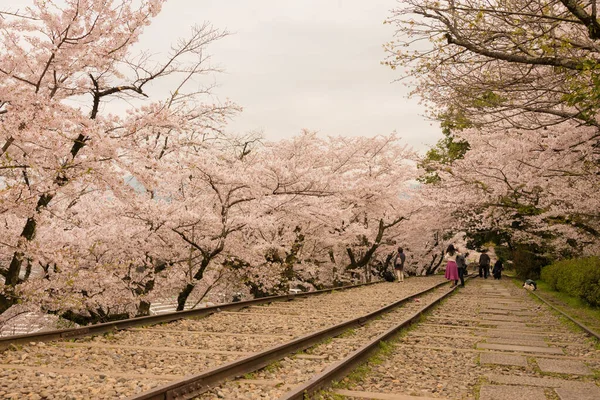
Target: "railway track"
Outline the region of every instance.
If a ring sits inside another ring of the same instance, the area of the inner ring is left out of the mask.
[[[386,351],[374,362],[365,362],[360,373],[333,383],[329,369],[317,374],[308,383],[283,396],[278,400],[308,398],[322,400],[357,399],[401,399],[405,400],[462,399],[495,400],[513,399],[542,400],[600,400],[600,342],[588,337],[589,332],[569,327],[547,306],[533,300],[524,290],[504,281],[475,279],[441,305],[433,310],[407,334],[386,345]],[[338,363],[356,366],[358,360],[348,357]],[[332,386],[330,390],[318,392],[318,388],[326,388]]]
[[[279,301],[261,305],[251,302],[237,303],[230,308],[226,305],[211,310],[183,312],[175,316],[163,315],[142,320],[110,324],[104,326],[18,337],[9,340],[2,338],[1,345],[9,349],[0,354],[0,399],[93,399],[133,397],[140,398],[190,398],[196,392],[205,391],[210,381],[202,376],[210,373],[216,381],[265,366],[275,359],[284,357],[287,353],[304,349],[322,340],[325,336],[321,331],[329,329],[329,334],[336,335],[349,327],[362,325],[370,313],[372,318],[386,311],[393,303],[405,302],[409,298],[444,282],[442,277],[408,279],[403,285],[384,283],[302,297],[290,296],[294,301],[287,302]],[[156,323],[162,320],[169,323],[141,328],[140,323]],[[77,337],[104,332],[104,335]],[[261,355],[265,349],[269,349],[266,356]]]
[[[311,395],[329,382],[342,378],[353,367],[378,348],[381,342],[387,340],[402,329],[417,320],[425,312],[453,292],[449,285],[444,285],[412,299],[401,307],[397,308],[366,324],[312,347],[308,350],[283,359],[256,373],[229,381],[194,399],[205,400],[222,398],[229,399],[274,399],[285,400],[310,398]]]
[[[560,303],[555,301],[551,298],[540,294],[535,292],[531,292],[531,295],[535,297],[556,311],[576,325],[581,329],[591,336],[599,340],[600,340],[600,324],[598,321],[592,322],[594,321],[582,321],[580,316],[574,316],[563,310]]]
[[[368,283],[310,292],[295,294],[283,295],[260,298],[237,302],[221,304],[213,306],[194,309],[189,309],[184,311],[163,313],[159,315],[131,318],[129,319],[97,324],[85,327],[54,330],[0,337],[0,351],[5,349],[9,346],[29,343],[33,341],[48,341],[87,336],[122,330],[134,327],[164,323],[186,318],[194,318],[203,317],[216,312],[225,311],[235,311],[243,308],[275,302],[282,301],[286,301],[319,295],[328,293],[332,290],[347,290],[379,283],[377,282]]]

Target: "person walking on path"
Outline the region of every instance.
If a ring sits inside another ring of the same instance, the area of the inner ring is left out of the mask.
[[[483,277],[487,280],[489,273],[490,262],[490,258],[487,253],[487,249],[483,249],[479,259],[479,277]]]
[[[445,259],[447,260],[447,264],[445,274],[445,278],[454,282],[451,287],[455,287],[458,283],[459,277],[458,269],[456,261],[456,257],[458,253],[452,244],[450,244],[446,251]]]
[[[403,249],[404,248],[400,247],[398,248],[398,252],[396,255],[394,259],[394,268],[397,276],[398,282],[402,282],[404,281],[404,277],[403,272],[405,260],[405,254],[403,253]]]
[[[495,280],[496,279],[501,279],[501,273],[503,269],[503,264],[500,258],[499,258],[494,265],[493,269],[492,270],[492,274]]]
[[[466,257],[468,256],[468,253],[463,254],[465,255],[458,253],[458,249],[454,249],[457,251],[456,262],[458,270],[458,275],[461,282],[461,287],[464,287],[464,276],[466,275],[467,269]]]

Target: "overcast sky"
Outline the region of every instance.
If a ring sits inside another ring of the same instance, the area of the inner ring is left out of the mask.
[[[374,135],[395,132],[416,149],[422,151],[441,137],[439,125],[425,119],[423,106],[415,99],[406,99],[407,88],[401,83],[392,83],[401,74],[379,64],[386,57],[381,46],[392,38],[393,28],[382,23],[395,5],[395,0],[170,0],[151,26],[146,29],[141,45],[153,49],[159,46],[164,49],[177,38],[188,36],[191,26],[208,21],[218,28],[225,29],[233,33],[209,48],[214,61],[227,71],[217,77],[218,87],[215,93],[220,99],[229,98],[243,107],[244,111],[229,126],[235,132],[262,131],[266,138],[275,140],[295,135],[305,128],[317,131],[324,135]],[[32,0],[9,0],[7,6],[12,9],[30,4]]]

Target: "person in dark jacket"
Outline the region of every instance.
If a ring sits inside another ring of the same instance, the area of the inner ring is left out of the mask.
[[[483,249],[479,259],[479,277],[483,277],[487,279],[489,274],[490,260],[491,262],[489,255],[487,255],[487,249]]]
[[[494,265],[492,272],[494,279],[501,279],[501,273],[503,269],[503,264],[501,260],[502,259],[498,259]]]
[[[403,248],[399,247],[398,252],[394,259],[394,268],[397,276],[398,282],[403,282],[404,280],[404,276],[403,272],[405,260],[405,255],[403,252]]]
[[[459,252],[456,257],[456,263],[458,268],[459,278],[461,282],[461,287],[464,287],[464,276],[466,275],[467,267],[466,258],[468,255],[468,253],[462,254]]]

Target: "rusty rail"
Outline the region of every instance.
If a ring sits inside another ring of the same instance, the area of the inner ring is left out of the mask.
[[[189,377],[177,382],[170,383],[138,395],[127,398],[127,400],[185,400],[193,398],[228,379],[258,370],[283,357],[294,352],[302,350],[331,337],[337,336],[348,329],[365,324],[366,322],[394,309],[416,296],[420,296],[449,283],[442,282],[418,293],[410,295],[370,313],[301,337],[284,344],[278,345],[259,353],[219,366],[197,375]]]
[[[532,291],[527,291],[532,295],[562,315],[575,324],[584,331],[591,336],[595,337],[596,339],[600,340],[600,333],[597,332],[588,327],[571,316],[564,311],[557,307],[547,300],[542,296]],[[514,281],[518,281],[520,285],[523,281],[519,279],[515,276],[509,276]]]

